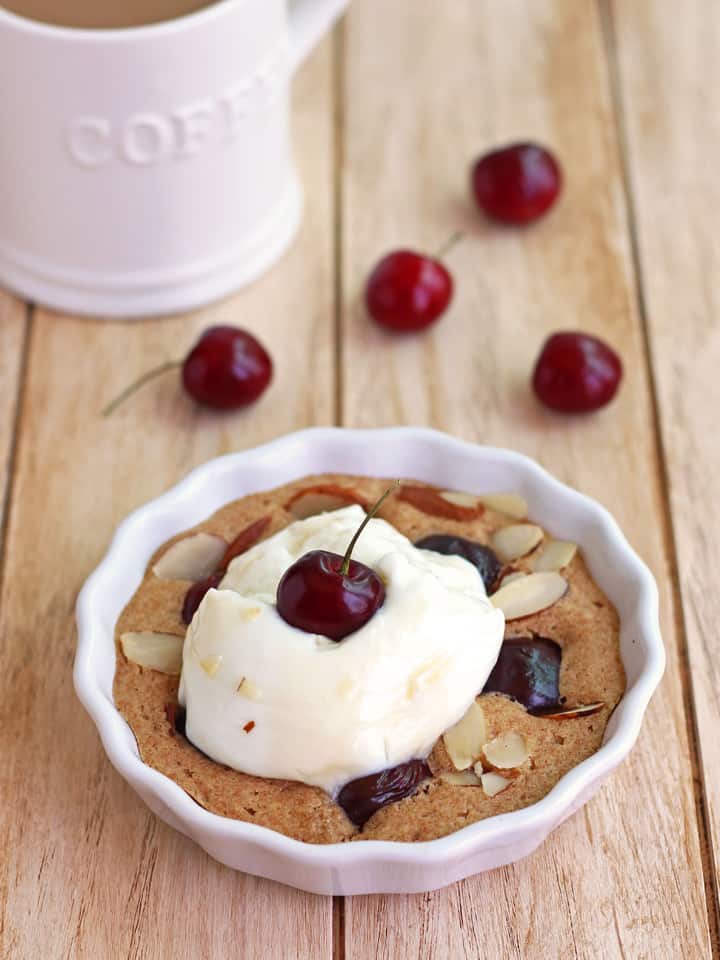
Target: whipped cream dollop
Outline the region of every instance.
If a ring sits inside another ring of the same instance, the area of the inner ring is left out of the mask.
[[[186,707],[186,729],[189,740],[216,761],[252,775],[303,781],[334,794],[345,782],[428,754],[437,738],[462,716],[485,682],[497,658],[503,638],[504,616],[489,603],[478,571],[464,559],[419,549],[387,522],[372,518],[357,543],[352,557],[373,568],[385,583],[385,602],[365,625],[339,642],[294,628],[281,618],[275,607],[277,585],[286,569],[309,550],[322,549],[342,554],[366,514],[358,505],[297,521],[233,560],[218,589],[207,592],[188,629],[184,645],[180,700]]]

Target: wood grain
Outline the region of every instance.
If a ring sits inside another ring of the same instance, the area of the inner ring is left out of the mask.
[[[18,401],[24,356],[24,350],[28,311],[24,303],[6,292],[0,290],[0,556],[1,556],[6,506],[8,478],[11,472],[17,427],[17,417]]]
[[[352,6],[345,34],[343,241],[344,289],[344,408],[348,425],[428,423],[472,439],[510,446],[538,457],[552,472],[607,504],[659,578],[669,670],[648,715],[637,749],[596,798],[525,862],[426,896],[352,898],[345,907],[345,949],[347,958],[474,957],[705,957],[710,951],[692,777],[674,620],[670,546],[663,537],[664,504],[623,192],[619,151],[600,19],[593,4],[564,0],[496,4],[457,0],[439,15],[431,0],[365,0]],[[402,339],[385,335],[368,324],[357,298],[369,266],[394,245],[434,249],[460,225],[468,234],[448,259],[457,279],[456,301],[445,319],[428,335]],[[527,230],[503,230],[480,219],[466,199],[469,161],[489,146],[519,138],[537,138],[552,145],[565,166],[566,188],[561,205],[541,224]],[[530,397],[527,381],[541,341],[552,330],[577,327],[600,334],[620,349],[628,370],[620,398],[607,410],[591,418],[565,419],[543,412]]]
[[[440,8],[429,0],[353,0],[346,26],[312,58],[295,85],[296,146],[308,197],[302,235],[280,266],[251,289],[195,314],[133,324],[85,320],[38,311],[28,326],[25,304],[0,291],[0,504],[10,490],[0,560],[0,958],[47,958],[353,958],[645,958],[708,957],[718,924],[715,855],[720,838],[720,679],[714,635],[720,612],[716,591],[719,451],[712,414],[720,404],[716,223],[720,137],[714,93],[720,85],[720,8],[692,0],[678,13],[668,0],[534,0],[457,0]],[[332,422],[337,412],[352,427],[414,422],[524,451],[609,507],[658,577],[669,666],[632,757],[593,800],[524,862],[433,893],[409,897],[372,897],[333,902],[226,870],[152,816],[111,767],[71,689],[75,596],[122,516],[208,458],[310,424]],[[173,373],[147,387],[107,422],[98,417],[102,406],[141,371],[181,354],[205,325],[228,320],[259,333],[276,360],[275,384],[259,404],[239,417],[202,413],[184,398]],[[460,226],[467,236],[448,258],[457,281],[456,299],[445,320],[422,337],[388,337],[368,323],[359,301],[372,261],[395,245],[436,249]],[[542,223],[528,230],[503,230],[482,220],[467,199],[467,167],[482,150],[519,137],[544,140],[558,152],[567,176],[562,204]],[[596,417],[566,420],[542,411],[528,393],[528,375],[541,341],[551,330],[576,327],[596,332],[620,348],[627,369],[619,400]]]
[[[669,3],[642,0],[634,4],[613,3],[614,34],[617,40],[619,88],[628,147],[628,165],[649,338],[651,345],[679,570],[704,791],[707,795],[712,849],[716,858],[720,839],[720,652],[717,626],[720,621],[720,595],[714,585],[720,565],[720,501],[717,494],[720,474],[720,448],[715,418],[720,402],[720,249],[714,215],[708,213],[720,209],[720,185],[716,173],[720,158],[717,91],[720,87],[720,7],[695,1],[684,5],[681,19],[674,18]]]
[[[332,953],[332,901],[220,868],[192,843],[157,821],[111,768],[92,725],[74,697],[70,676],[75,643],[73,607],[77,591],[105,550],[115,525],[128,511],[180,479],[190,468],[214,455],[254,444],[295,428],[332,419],[335,387],[332,363],[332,232],[333,228],[331,47],[326,43],[304,70],[296,87],[296,142],[309,201],[301,237],[280,267],[243,293],[196,314],[139,323],[89,321],[38,311],[33,326],[16,469],[0,607],[0,702],[1,708],[0,900],[4,905],[0,954],[9,960],[44,958],[188,958],[241,956],[245,958],[325,958]],[[251,328],[268,346],[276,362],[275,383],[258,404],[243,414],[223,416],[199,411],[182,395],[176,373],[150,384],[107,421],[98,412],[128,382],[153,365],[182,354],[203,327],[222,320]]]

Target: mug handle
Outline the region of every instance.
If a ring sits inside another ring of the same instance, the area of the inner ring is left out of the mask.
[[[289,18],[290,40],[290,68],[293,72],[343,11],[349,0],[290,0]]]

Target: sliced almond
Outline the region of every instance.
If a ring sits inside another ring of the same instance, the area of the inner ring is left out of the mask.
[[[240,614],[240,619],[247,622],[251,622],[257,619],[262,613],[262,608],[258,607],[250,607],[243,610]]]
[[[251,681],[244,677],[241,680],[236,689],[236,692],[248,699],[252,701],[257,701],[261,699],[262,693],[256,685]]]
[[[483,751],[484,757],[489,765],[493,768],[504,770],[517,769],[529,758],[529,751],[526,739],[523,735],[515,731],[509,731],[499,735],[484,745]]]
[[[153,566],[155,576],[164,580],[180,580],[197,581],[205,579],[217,569],[227,548],[227,542],[221,537],[203,532],[199,532],[184,538],[172,544]]]
[[[470,504],[464,499],[470,495],[464,494],[457,494],[453,491],[439,491],[431,487],[426,487],[409,484],[403,484],[396,495],[399,500],[408,503],[425,514],[452,520],[467,521],[476,519],[482,515],[485,509],[478,497],[472,497]],[[461,498],[459,502],[457,497]]]
[[[344,676],[336,686],[336,695],[342,699],[349,699],[355,687],[355,681],[353,677],[349,676]]]
[[[531,573],[502,587],[489,598],[494,606],[502,610],[507,620],[522,618],[538,612],[552,605],[566,593],[568,585],[566,580],[557,572]]]
[[[473,770],[469,769],[464,771],[452,772],[441,772],[438,778],[451,785],[460,786],[480,786],[481,780]]]
[[[542,710],[534,710],[533,714],[544,719],[554,719],[558,720],[571,719],[592,715],[600,711],[606,706],[605,702],[600,701],[594,703],[583,705],[579,705],[557,709],[551,709],[549,713]]]
[[[177,675],[181,674],[184,638],[176,635],[150,632],[129,632],[121,635],[120,642],[123,653],[128,660],[142,667],[153,669],[169,675]]]
[[[222,559],[221,568],[225,570],[232,560],[236,557],[245,552],[257,542],[265,532],[272,520],[268,515],[252,523],[238,534],[233,540],[227,548]]]
[[[223,658],[222,655],[210,655],[199,661],[201,667],[208,676],[212,677],[217,673],[222,663]]]
[[[525,519],[528,514],[528,506],[523,497],[513,493],[492,493],[479,495],[481,500],[488,508],[503,513],[508,516],[518,520]]]
[[[509,584],[517,580],[527,576],[528,574],[523,571],[516,571],[509,573],[501,580],[500,584],[500,588]]]
[[[578,549],[578,545],[572,541],[552,540],[544,547],[543,552],[533,559],[532,568],[535,572],[559,571],[571,563]]]
[[[483,790],[488,797],[493,797],[507,788],[513,781],[493,771],[481,774],[480,780]]]
[[[477,506],[479,498],[475,495],[458,491],[441,491],[438,495],[449,503],[462,507],[469,508],[474,510]]]
[[[460,720],[443,735],[443,740],[450,759],[457,770],[466,770],[480,756],[483,746],[487,739],[487,726],[483,712],[478,702],[474,701]]]
[[[411,673],[407,680],[406,693],[407,699],[412,699],[436,682],[448,671],[448,658],[442,655],[425,660],[418,668]]]
[[[354,504],[358,504],[366,508],[366,503],[354,490],[334,484],[319,484],[300,491],[294,495],[286,505],[286,509],[290,511],[297,519],[303,519],[326,512],[330,512]]]
[[[492,538],[492,546],[499,559],[504,562],[510,562],[526,555],[536,548],[543,538],[543,531],[539,526],[532,524],[511,524],[497,530]]]

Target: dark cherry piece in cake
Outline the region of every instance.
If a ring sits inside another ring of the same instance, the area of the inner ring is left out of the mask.
[[[182,610],[182,618],[184,623],[189,625],[195,613],[207,592],[213,588],[217,588],[225,574],[223,569],[212,574],[204,580],[198,581],[191,586],[186,593]]]
[[[184,623],[189,625],[202,600],[208,591],[219,586],[231,561],[246,551],[256,543],[266,531],[272,520],[268,515],[254,522],[240,532],[229,545],[223,557],[220,567],[208,577],[193,584],[188,590],[185,596],[182,612],[182,618]]]
[[[505,694],[520,702],[532,713],[560,706],[559,678],[561,662],[561,648],[553,641],[539,636],[532,639],[517,637],[505,638],[496,663],[483,689],[483,693],[497,692]]]
[[[411,795],[422,781],[432,776],[430,770],[424,759],[414,759],[378,773],[368,775],[349,782],[342,788],[337,797],[337,802],[345,811],[350,820],[358,827],[362,827],[375,812],[385,806],[403,799]]]
[[[168,702],[165,706],[165,713],[173,734],[176,732],[185,738],[186,732],[186,710],[176,702]]]
[[[477,568],[487,591],[492,589],[502,569],[502,565],[495,554],[489,547],[468,539],[456,535],[434,534],[423,538],[415,543],[416,547],[433,551],[446,555],[457,555],[467,560]]]

